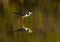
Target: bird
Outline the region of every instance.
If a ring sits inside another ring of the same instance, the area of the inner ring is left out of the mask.
[[[14,13],[20,16],[22,16],[22,18],[30,16],[32,13],[31,11],[26,11],[28,12],[16,12]]]
[[[32,33],[32,30],[29,28],[23,27],[17,30],[14,31],[16,32],[25,32]]]

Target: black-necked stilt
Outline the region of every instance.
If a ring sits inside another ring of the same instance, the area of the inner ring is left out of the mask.
[[[20,31],[21,32],[25,32],[32,33],[32,30],[29,28],[23,27],[19,29],[14,32]]]
[[[26,12],[15,12],[15,14],[22,16],[22,18],[30,16],[32,13],[31,11],[27,11],[29,12],[24,13]]]

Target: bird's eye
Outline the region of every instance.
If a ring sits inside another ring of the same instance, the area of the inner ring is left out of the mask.
[[[26,14],[29,15],[29,14],[30,13]]]
[[[29,31],[28,29],[27,31]]]

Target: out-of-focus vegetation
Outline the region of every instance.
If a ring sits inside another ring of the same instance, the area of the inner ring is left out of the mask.
[[[0,42],[60,42],[60,13],[59,15],[60,11],[60,1],[58,0],[0,0]],[[14,12],[19,11],[26,11],[27,9],[32,11],[34,13],[32,15],[24,19],[24,26],[29,27],[30,27],[30,30],[31,28],[33,32],[34,33],[30,34],[23,32],[24,33],[18,32],[10,32],[10,31],[18,29],[22,26],[20,26],[21,24],[20,22],[19,24],[17,23],[18,19],[22,19],[20,17],[14,14]]]

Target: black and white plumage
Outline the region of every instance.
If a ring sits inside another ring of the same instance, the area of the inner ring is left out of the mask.
[[[26,12],[28,13],[22,12],[15,12],[15,14],[18,14],[16,15],[22,16],[22,18],[30,16],[32,13],[31,11]]]
[[[25,32],[27,31],[23,28],[21,28],[15,31]]]
[[[23,27],[19,29],[14,32],[19,32],[17,31],[21,32],[25,32],[32,33],[32,30],[29,28]]]

